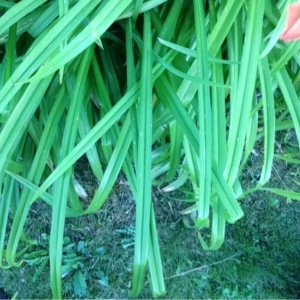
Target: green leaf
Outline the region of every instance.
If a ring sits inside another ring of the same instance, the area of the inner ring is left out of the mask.
[[[74,294],[79,297],[86,297],[87,295],[87,285],[86,280],[82,272],[77,270],[74,276],[73,284],[74,290]]]

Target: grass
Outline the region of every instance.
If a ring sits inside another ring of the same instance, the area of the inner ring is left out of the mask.
[[[257,251],[268,263],[269,243],[263,236],[264,226],[273,228],[267,239],[274,237],[275,257],[282,249],[277,244],[289,250],[291,245],[278,239],[279,234],[273,224],[275,218],[283,231],[285,220],[274,214],[274,208],[281,207],[282,199],[300,200],[297,185],[298,148],[300,135],[298,54],[299,42],[285,43],[278,41],[289,1],[237,0],[203,2],[195,0],[192,5],[184,1],[151,0],[147,1],[121,0],[63,1],[26,0],[15,3],[1,1],[0,36],[1,47],[0,88],[0,265],[9,279],[10,269],[31,272],[32,282],[43,280],[41,297],[121,297],[149,297],[162,297],[167,291],[171,297],[257,297],[261,292],[268,298],[285,293],[291,296],[295,294],[288,276],[282,282],[279,268],[256,267],[251,257],[247,272],[243,265],[244,253]],[[246,213],[252,217],[252,198],[256,192],[264,196],[257,208],[265,206],[263,213],[274,220],[266,225],[258,218],[258,232],[246,239],[241,219]],[[268,183],[272,176],[283,177],[277,166],[291,164],[293,185],[291,190],[287,179],[273,185]],[[250,173],[257,146],[261,167]],[[282,216],[288,216],[298,204],[282,206]],[[112,196],[123,187],[125,200],[120,202],[121,195]],[[111,252],[109,245],[115,237],[120,239]],[[184,233],[175,249],[169,245]],[[286,148],[275,154],[283,138]],[[200,251],[199,242],[204,250],[220,250],[215,254]],[[177,282],[182,278],[188,278],[180,290]],[[266,283],[257,286],[257,278],[266,278]],[[169,223],[163,223],[166,215],[176,219]],[[81,173],[89,169],[88,183]],[[285,129],[294,136],[282,138]],[[125,251],[128,259],[124,262],[120,250]],[[233,270],[232,274],[222,275],[229,268]],[[115,286],[118,277],[123,286]]]
[[[271,195],[266,192],[256,192],[242,201],[242,206],[246,216],[236,224],[228,226],[224,245],[217,251],[205,251],[201,249],[197,237],[197,231],[184,226],[184,221],[191,221],[190,216],[183,216],[179,213],[188,205],[173,200],[185,196],[190,187],[186,187],[167,196],[157,189],[154,193],[154,204],[157,215],[157,223],[168,298],[247,298],[251,299],[264,298],[285,298],[296,299],[299,291],[299,271],[297,265],[299,238],[299,203],[290,202],[286,199]],[[74,268],[63,280],[63,298],[107,298],[122,299],[127,298],[131,284],[131,280],[134,246],[134,201],[124,177],[121,178],[102,210],[95,214],[66,221],[65,235],[68,239],[66,245],[70,250],[64,254],[65,259],[79,260],[84,266],[73,264]],[[49,267],[48,261],[39,275],[35,275],[41,262],[34,266],[27,262],[20,267],[0,271],[2,281],[0,286],[12,295],[15,291],[19,291],[18,298],[46,298],[51,297],[48,273]],[[46,233],[51,225],[51,213],[46,204],[39,202],[32,208],[28,235],[40,241],[37,249],[47,251],[49,237]],[[270,186],[296,188],[291,179],[297,168],[276,159]],[[251,180],[258,180],[256,174],[260,174],[262,155],[259,144],[256,148],[259,156],[252,156],[243,177],[243,185],[251,184]],[[77,167],[78,178],[91,196],[97,186],[91,171],[87,167],[86,160],[81,160]],[[83,273],[87,288],[82,290],[75,284],[75,274],[78,269]],[[151,298],[149,276],[141,298]],[[276,148],[276,153],[290,146],[283,141],[285,135],[281,135],[281,148]],[[99,271],[103,278],[107,278],[108,286],[103,282],[99,284]],[[79,247],[83,243],[83,249]]]

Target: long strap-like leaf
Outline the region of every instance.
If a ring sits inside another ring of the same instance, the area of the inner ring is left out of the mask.
[[[148,12],[144,14],[144,38],[141,75],[141,95],[138,104],[137,112],[138,128],[138,147],[137,184],[136,215],[135,251],[134,262],[133,284],[131,294],[134,297],[138,296],[142,289],[144,283],[148,259],[150,236],[151,197],[151,162],[152,132],[152,39],[150,14]]]

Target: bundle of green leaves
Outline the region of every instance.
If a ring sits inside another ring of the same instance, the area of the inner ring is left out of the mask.
[[[45,201],[52,209],[49,254],[53,297],[60,298],[62,294],[62,260],[65,218],[86,215],[101,209],[121,172],[125,175],[136,203],[135,252],[131,296],[138,296],[142,290],[148,266],[154,296],[164,295],[165,289],[152,197],[152,186],[157,185],[166,193],[175,190],[187,182],[191,183],[193,191],[192,204],[182,213],[191,214],[193,227],[198,230],[200,243],[204,249],[218,249],[224,241],[226,222],[234,223],[244,215],[239,202],[246,194],[263,189],[294,199],[300,200],[298,192],[264,188],[271,175],[276,130],[294,129],[299,140],[300,134],[300,115],[298,89],[299,42],[285,43],[278,41],[290,1],[240,0],[210,1],[156,0],[90,0],[68,1],[24,0],[18,2],[0,1],[0,41],[1,45],[0,86],[0,267],[20,266],[33,241],[25,237],[25,228],[31,206],[38,201]],[[241,175],[258,139],[263,139],[264,158],[259,181],[249,190],[244,190],[240,181]],[[89,195],[76,180],[75,163],[84,154],[99,183],[98,191]],[[202,233],[203,228],[211,228],[210,240],[206,241]]]

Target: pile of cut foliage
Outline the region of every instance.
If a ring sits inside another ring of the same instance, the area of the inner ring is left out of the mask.
[[[42,264],[50,263],[50,279],[53,298],[62,298],[62,281],[67,271],[65,267],[66,241],[64,234],[67,225],[66,218],[80,218],[101,211],[120,175],[128,186],[135,202],[134,253],[130,297],[137,297],[142,291],[148,269],[153,297],[166,294],[161,253],[153,201],[153,189],[157,187],[164,193],[171,193],[186,185],[191,187],[190,193],[180,201],[189,203],[181,213],[190,216],[185,225],[197,231],[198,240],[205,250],[218,250],[224,242],[226,223],[234,223],[245,215],[240,202],[245,196],[259,190],[265,190],[290,199],[300,200],[300,194],[286,189],[265,187],[272,173],[276,131],[292,130],[300,141],[299,76],[299,42],[284,43],[279,40],[290,0],[281,1],[261,0],[192,1],[174,0],[90,0],[68,1],[25,0],[17,2],[0,0],[0,40],[1,46],[0,85],[0,263],[2,268],[21,267],[26,261],[34,259]],[[43,237],[28,235],[27,226],[32,223],[34,207],[41,202],[51,211],[49,223],[47,249],[36,249],[35,244]],[[257,141],[262,141],[263,160],[257,180],[245,188],[242,184],[241,179],[255,150],[254,146]],[[98,185],[96,190],[88,190],[80,184],[75,164],[84,155]],[[298,148],[294,147],[291,152],[276,154],[277,159],[298,165],[300,161]],[[105,284],[105,275],[98,271],[100,284]],[[79,272],[75,280],[80,283],[85,281]],[[76,262],[76,267],[80,268],[82,262]],[[85,249],[80,243],[79,252]]]

